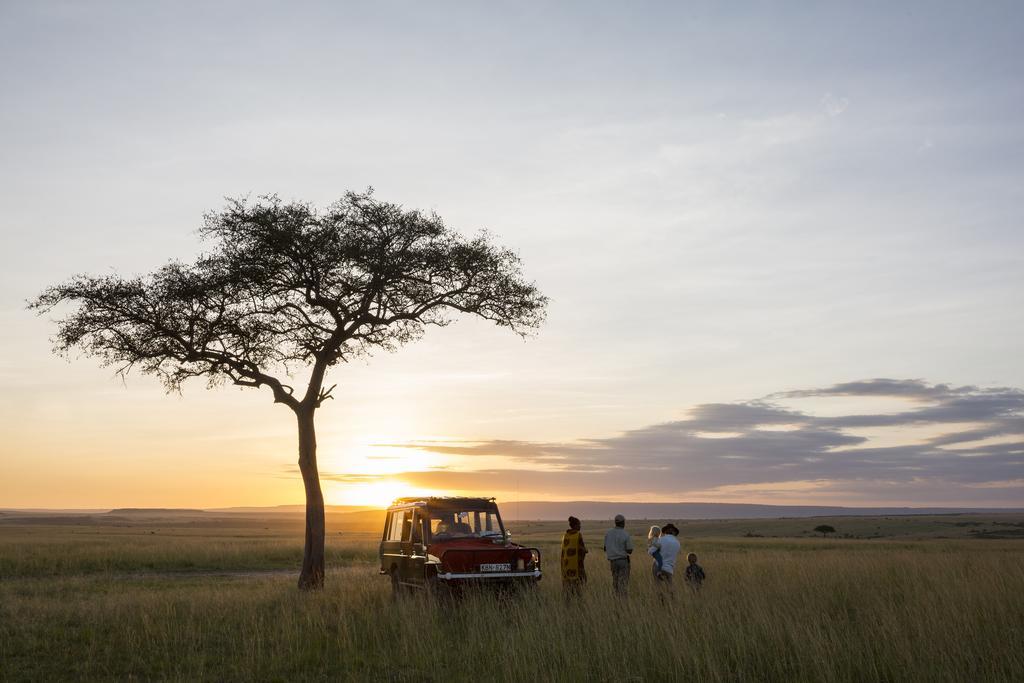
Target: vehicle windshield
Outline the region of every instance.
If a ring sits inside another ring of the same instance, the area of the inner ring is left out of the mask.
[[[500,519],[496,511],[478,510],[435,510],[430,512],[429,521],[431,540],[438,541],[465,538],[503,537],[504,533]]]

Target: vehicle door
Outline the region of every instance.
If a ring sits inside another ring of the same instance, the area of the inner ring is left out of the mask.
[[[393,566],[397,568],[401,577],[403,568],[404,558],[402,544],[402,536],[406,526],[406,519],[411,517],[412,509],[396,509],[389,512],[386,522],[383,539],[381,545],[381,556],[382,568],[385,573],[390,573]]]
[[[426,559],[426,548],[424,530],[424,521],[429,517],[423,508],[415,508],[411,513],[411,520],[407,520],[407,525],[403,533],[402,546],[403,564],[403,580],[411,583],[422,584],[424,577],[424,566]]]

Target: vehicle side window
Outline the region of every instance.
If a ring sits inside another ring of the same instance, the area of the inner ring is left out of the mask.
[[[401,535],[401,541],[406,542],[412,541],[411,540],[413,521],[413,510],[409,510],[404,513]]]
[[[422,510],[417,509],[414,514],[411,530],[411,539],[413,543],[423,543],[423,526],[424,516]]]
[[[392,513],[391,525],[388,536],[388,540],[395,541],[399,541],[403,539],[403,532],[407,526],[406,522],[410,515],[410,511],[406,510],[397,510]]]

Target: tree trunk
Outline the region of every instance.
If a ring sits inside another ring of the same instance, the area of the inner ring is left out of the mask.
[[[316,455],[316,441],[314,421],[314,409],[303,407],[297,410],[299,441],[299,458],[298,462],[304,485],[306,498],[305,541],[302,567],[298,583],[299,588],[305,590],[315,590],[323,587],[324,579],[325,518],[324,501],[320,483]]]

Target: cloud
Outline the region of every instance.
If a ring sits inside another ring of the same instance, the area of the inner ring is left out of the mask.
[[[844,97],[839,97],[835,96],[831,93],[826,93],[822,98],[820,102],[822,108],[828,116],[835,117],[841,115],[849,107],[849,99]]]
[[[322,480],[331,481],[347,484],[368,484],[375,483],[381,480],[381,476],[375,474],[321,473],[320,477]]]
[[[890,502],[998,501],[1024,503],[1024,391],[1013,388],[984,388],[927,383],[921,380],[871,379],[821,388],[782,392],[740,403],[714,403],[695,406],[683,419],[630,430],[612,437],[564,442],[497,441],[420,441],[379,445],[463,457],[459,468],[403,473],[398,477],[417,486],[464,489],[506,487],[515,479],[517,488],[557,495],[735,495],[755,493],[765,498],[784,493],[799,496],[881,497]],[[783,406],[778,401],[799,398],[825,402],[834,397],[856,397],[870,407],[872,400],[893,397],[907,400],[906,409],[897,412],[823,416]],[[922,428],[929,434],[912,443],[885,447],[870,435],[851,433],[854,428]],[[472,468],[473,459],[483,456],[500,459],[508,467],[480,470]],[[993,492],[1006,494],[994,500]]]
[[[319,476],[322,481],[331,481],[351,485],[371,484],[379,481],[386,477],[377,474],[349,473],[321,472]],[[297,478],[301,476],[299,468],[294,465],[290,465],[283,468],[283,473],[282,478]]]
[[[905,380],[887,379],[883,378],[842,383],[821,389],[809,389],[781,392],[771,395],[778,398],[796,397],[845,396],[870,396],[903,397],[919,399],[931,399],[944,397],[954,393],[969,393],[977,390],[973,387],[962,387],[958,389],[952,389],[946,384],[930,385],[919,379]]]

